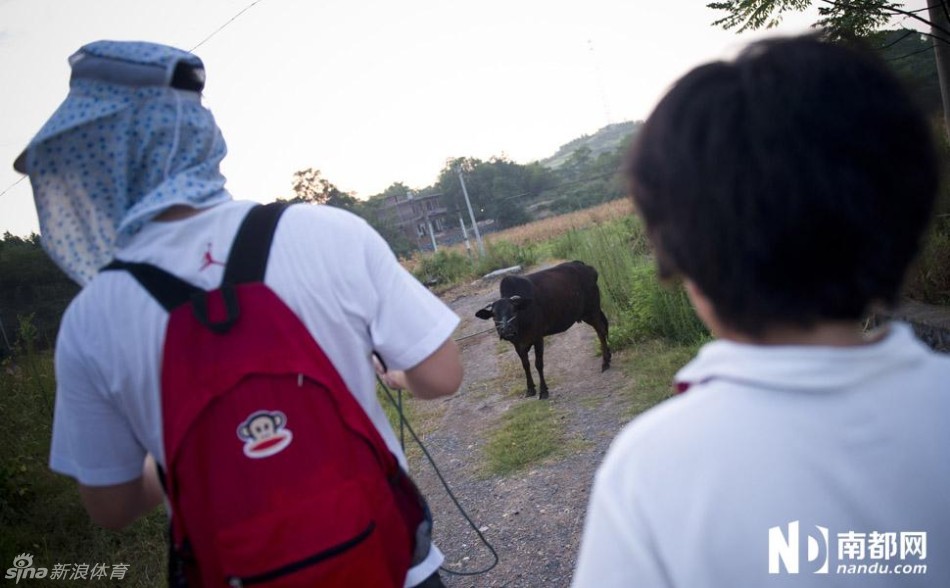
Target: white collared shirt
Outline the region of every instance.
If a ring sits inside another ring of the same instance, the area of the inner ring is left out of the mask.
[[[884,339],[870,345],[842,348],[806,346],[767,347],[718,341],[709,344],[677,374],[677,381],[691,384],[686,392],[637,417],[616,437],[596,475],[573,587],[600,588],[623,586],[751,587],[775,586],[950,586],[950,357],[928,350],[905,324],[893,324]],[[900,568],[913,573],[896,575],[895,567],[926,565],[926,569]],[[920,557],[920,533],[926,533],[924,557]]]

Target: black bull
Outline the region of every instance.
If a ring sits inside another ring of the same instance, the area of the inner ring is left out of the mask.
[[[594,268],[579,261],[572,261],[525,276],[505,276],[500,283],[501,298],[476,312],[476,317],[483,319],[493,318],[500,338],[511,342],[521,360],[527,380],[527,396],[535,395],[536,391],[527,354],[533,345],[535,352],[535,364],[540,380],[540,399],[548,398],[548,391],[543,372],[543,338],[569,329],[574,324],[582,321],[594,327],[600,340],[602,356],[602,371],[609,367],[611,356],[607,341],[608,322],[600,306],[600,295],[597,283],[598,274]]]

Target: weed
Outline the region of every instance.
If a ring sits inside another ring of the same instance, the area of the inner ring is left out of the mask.
[[[623,391],[623,395],[626,407],[623,413],[623,420],[628,420],[672,396],[674,392],[673,385],[675,373],[694,357],[703,343],[697,342],[687,344],[675,343],[656,339],[643,342],[627,351],[628,359],[624,364],[624,368],[629,375],[632,384]]]
[[[88,565],[90,570],[97,564],[111,567],[120,564],[129,564],[121,585],[130,588],[158,587],[166,584],[166,515],[160,508],[122,532],[111,532],[93,525],[81,505],[75,480],[52,473],[47,465],[50,446],[54,384],[54,370],[51,352],[37,350],[31,317],[21,317],[17,353],[0,363],[0,411],[6,424],[0,430],[0,445],[5,449],[0,456],[0,549],[0,562],[9,567],[16,555],[26,552],[34,556],[34,566],[52,569],[57,564]]]
[[[559,416],[551,403],[528,400],[515,405],[505,413],[499,426],[491,432],[483,449],[485,474],[503,476],[518,470],[554,454],[562,444],[562,432],[558,424]]]

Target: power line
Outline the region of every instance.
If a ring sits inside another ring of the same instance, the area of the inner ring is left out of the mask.
[[[240,11],[193,47],[188,51],[193,53],[193,52],[212,38],[250,9],[263,0],[255,0]],[[28,177],[24,175],[0,193],[0,198],[6,194],[21,182]]]
[[[262,0],[255,0],[222,25],[202,40],[189,51],[193,53],[198,48],[220,32],[243,14]]]
[[[9,186],[2,192],[0,192],[0,197],[1,197],[6,194],[21,182],[29,176],[23,176],[19,178],[19,179]]]
[[[913,30],[908,30],[902,35],[897,39],[878,47],[878,50],[886,49],[891,47],[902,41],[909,36],[917,32]]]
[[[888,59],[885,61],[896,61],[904,59],[924,52],[933,50],[933,46],[928,46],[912,52],[901,56]]]

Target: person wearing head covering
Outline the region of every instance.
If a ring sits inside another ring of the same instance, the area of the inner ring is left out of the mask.
[[[164,465],[160,392],[161,357],[168,314],[127,272],[99,270],[113,259],[152,264],[206,291],[218,287],[237,227],[256,203],[232,199],[219,166],[228,149],[211,113],[200,101],[205,78],[202,60],[190,53],[155,43],[100,41],[85,45],[70,58],[71,75],[69,95],[16,160],[14,168],[29,175],[39,216],[42,245],[56,264],[83,287],[63,316],[54,354],[57,384],[50,462],[52,470],[77,479],[84,505],[95,523],[120,529],[163,502],[154,462]],[[417,397],[430,398],[452,394],[459,388],[462,373],[459,352],[451,337],[460,319],[399,265],[385,241],[359,217],[331,207],[300,204],[287,207],[276,228],[264,281],[300,319],[329,358],[404,469],[406,458],[375,394],[375,371],[369,355],[374,350],[390,368],[390,381],[403,382]],[[442,586],[437,571],[443,556],[434,545],[424,560],[408,572],[406,586]]]
[[[201,60],[189,53],[157,44],[101,41],[84,46],[69,59],[72,71],[69,95],[29,144],[15,165],[30,177],[39,218],[43,246],[55,262],[80,285],[86,285],[103,265],[149,221],[162,211],[178,204],[201,210],[231,199],[218,166],[228,150],[211,112],[200,103],[205,76]]]

